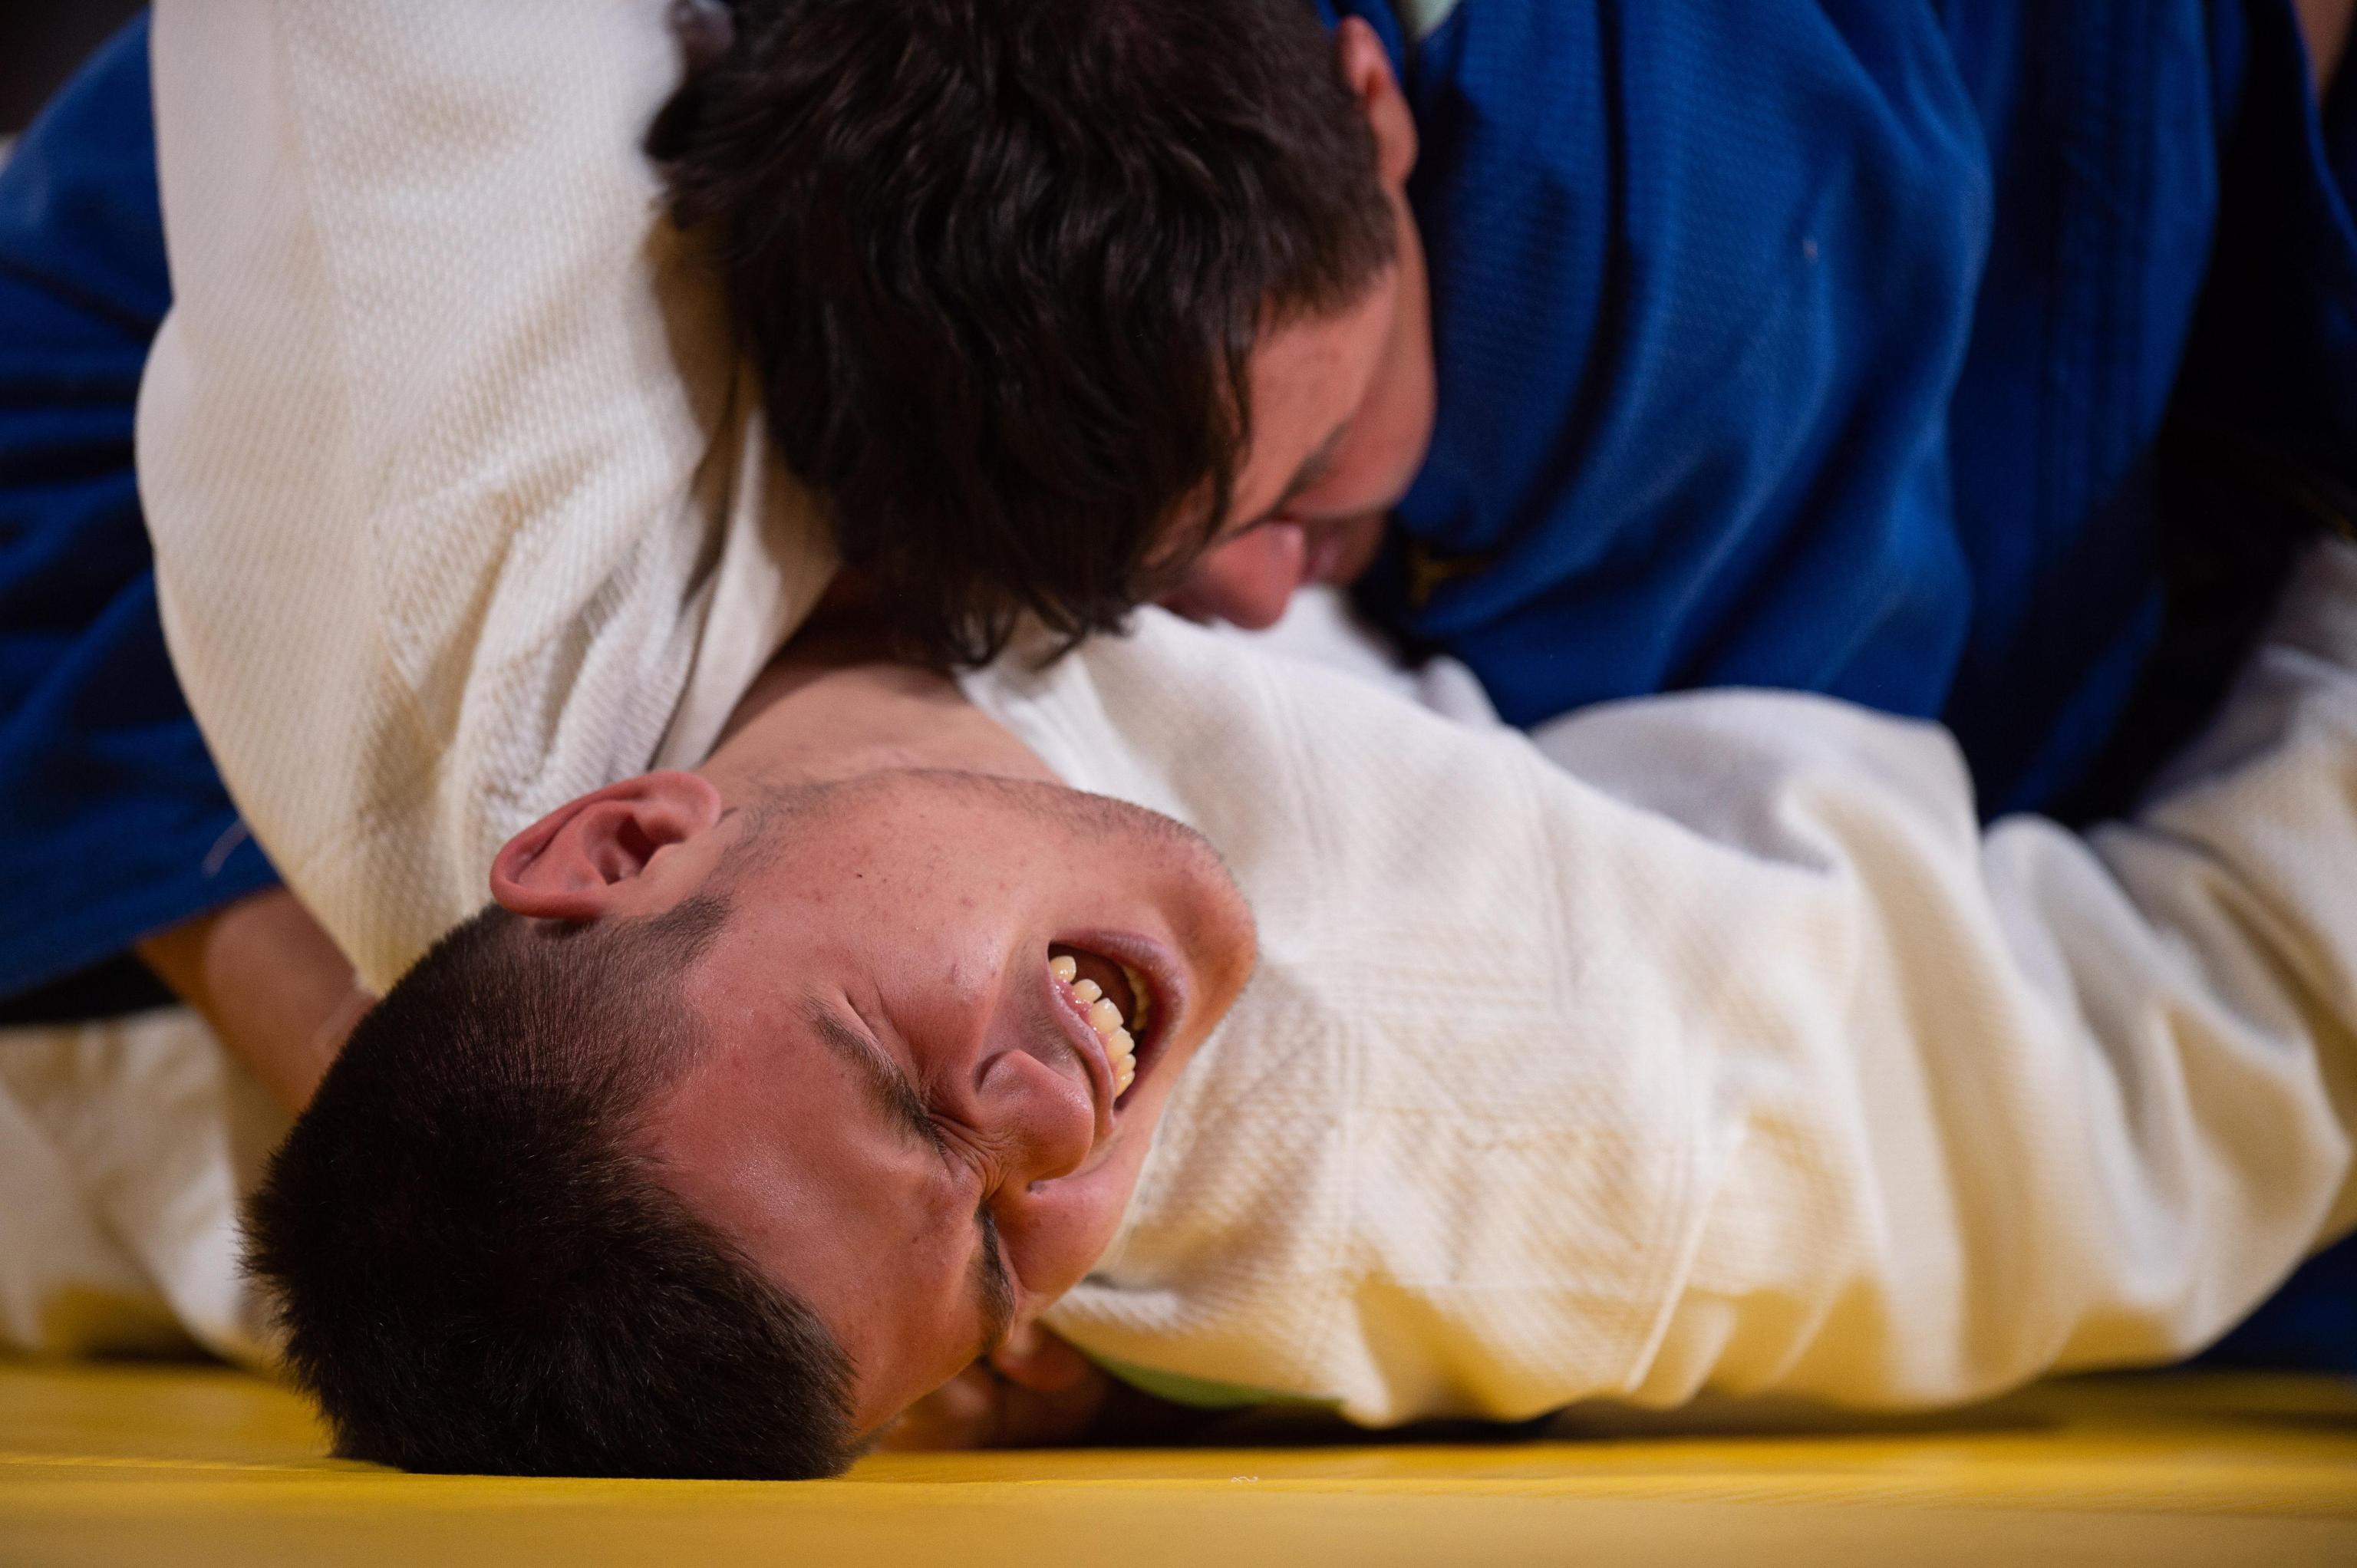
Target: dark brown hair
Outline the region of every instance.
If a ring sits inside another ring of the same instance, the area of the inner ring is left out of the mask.
[[[716,931],[726,905],[705,898],[659,918],[568,929],[525,924],[494,907],[447,937],[366,1015],[279,1153],[248,1211],[248,1266],[275,1303],[294,1377],[322,1405],[340,1455],[418,1470],[547,1475],[785,1478],[834,1474],[853,1457],[847,1359],[813,1311],[766,1279],[733,1244],[669,1192],[636,1139],[640,1109],[694,1060],[705,1036],[680,993],[682,976]]]
[[[1025,612],[1068,639],[1118,626],[1133,605],[1159,593],[1223,521],[1251,426],[1246,357],[1270,324],[1346,306],[1391,263],[1396,244],[1369,129],[1341,75],[1333,39],[1305,0],[743,0],[731,29],[705,0],[688,51],[705,60],[658,120],[648,145],[667,171],[673,217],[706,240],[785,463],[825,499],[843,559],[877,578],[909,651],[940,662],[977,662],[997,652]]]

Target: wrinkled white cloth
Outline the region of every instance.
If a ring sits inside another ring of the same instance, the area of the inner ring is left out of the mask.
[[[155,7],[151,38],[162,199],[176,295],[145,371],[136,431],[143,500],[153,519],[161,616],[185,687],[230,788],[285,877],[321,909],[365,982],[382,989],[414,956],[416,934],[481,901],[489,855],[548,804],[664,760],[700,761],[751,676],[826,585],[832,556],[805,496],[772,459],[755,398],[735,375],[716,295],[657,214],[658,182],[638,143],[677,74],[662,0],[582,6],[565,0],[170,0]],[[267,681],[240,679],[257,659],[277,666]],[[425,841],[464,853],[420,857]]]
[[[274,1337],[241,1273],[234,1215],[288,1120],[249,1074],[229,1059],[193,1013],[166,1008],[102,1023],[0,1029],[0,1349],[43,1355],[184,1352],[194,1347],[253,1366],[266,1364]]]
[[[2221,722],[2126,822],[2082,838],[2032,817],[1979,830],[1964,762],[1944,730],[1792,693],[1706,693],[1608,704],[1523,735],[1447,723],[1347,676],[1294,665],[1157,615],[1039,676],[1005,664],[966,686],[1071,782],[1189,821],[1223,849],[1259,916],[1262,965],[1246,995],[1178,1087],[1122,1230],[1096,1273],[1049,1320],[1090,1351],[1160,1371],[1334,1401],[1370,1424],[1445,1413],[1520,1418],[1593,1397],[1670,1406],[1706,1388],[1900,1407],[1972,1400],[2047,1371],[2177,1359],[2229,1327],[2320,1241],[2357,1223],[2357,551],[2320,548]]]
[[[1261,915],[1264,968],[1188,1081],[1105,1266],[1053,1319],[1092,1350],[1162,1370],[1333,1399],[1368,1423],[1465,1411],[1513,1417],[1598,1394],[1665,1404],[1706,1386],[1900,1405],[1971,1398],[2051,1368],[2167,1359],[2214,1335],[2351,1215],[2350,1031],[2357,1012],[2357,581],[2328,554],[2223,724],[2136,822],[2082,842],[2036,821],[1979,832],[1964,769],[1941,731],[1799,695],[1732,692],[1629,703],[1567,718],[1534,737],[1448,724],[1394,693],[1152,614],[1041,675],[1010,661],[967,688],[1075,783],[1170,811],[1218,842]],[[154,32],[167,232],[178,298],[142,400],[143,481],[176,660],[241,808],[293,886],[378,982],[476,906],[500,836],[575,792],[693,750],[806,602],[823,554],[772,513],[745,426],[697,412],[743,405],[730,368],[660,334],[676,288],[630,148],[669,71],[656,0],[588,10],[523,0],[492,13],[448,0],[162,0]]]

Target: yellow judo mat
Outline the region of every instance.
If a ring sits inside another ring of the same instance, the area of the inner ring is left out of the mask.
[[[214,1368],[0,1364],[0,1564],[511,1564],[840,1563],[999,1564],[1523,1563],[2235,1563],[2357,1565],[2357,1381],[2198,1374],[2079,1380],[2042,1386],[1967,1413],[1842,1429],[1815,1417],[1684,1416],[1677,1430],[1633,1420],[1569,1419],[1538,1440],[1478,1444],[1315,1443],[1280,1433],[1252,1447],[870,1457],[843,1481],[793,1484],[566,1481],[407,1476],[325,1458],[320,1432],[302,1402],[262,1380]]]

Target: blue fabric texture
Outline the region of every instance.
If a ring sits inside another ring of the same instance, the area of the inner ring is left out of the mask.
[[[151,559],[135,489],[132,455],[135,401],[148,346],[170,301],[155,176],[144,17],[110,41],[27,130],[0,171],[0,997],[13,996],[122,953],[139,936],[210,909],[275,881],[264,856],[243,832],[171,673],[157,613]]]
[[[2206,1364],[2255,1368],[2324,1370],[2357,1375],[2357,1237],[2352,1237],[2316,1256],[2246,1320],[2199,1359]]]
[[[1721,683],[1802,688],[1951,724],[1972,760],[1986,811],[2059,806],[2087,783],[2168,627],[2153,478],[2181,367],[2213,382],[2242,431],[2283,435],[2235,401],[2245,392],[2301,409],[2290,458],[2346,462],[2352,436],[2346,201],[2329,177],[2286,1],[2048,0],[1724,0],[1664,7],[1624,1],[1463,0],[1428,38],[1403,45],[1383,0],[1350,0],[1394,43],[1423,144],[1411,191],[1429,258],[1441,407],[1432,450],[1364,596],[1411,643],[1464,658],[1512,722],[1529,725],[1592,701]],[[2248,326],[2283,350],[2257,376]],[[2302,243],[2291,257],[2257,241],[2290,228]],[[2219,638],[2212,663],[2230,669],[2242,644]],[[2244,220],[2221,226],[2221,191]]]

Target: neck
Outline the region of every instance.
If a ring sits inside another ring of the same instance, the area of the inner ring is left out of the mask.
[[[948,676],[892,660],[868,623],[853,619],[815,627],[796,638],[748,688],[702,773],[731,801],[775,788],[836,781],[889,768],[939,768],[1053,782],[1056,776],[1014,736],[972,704]]]

